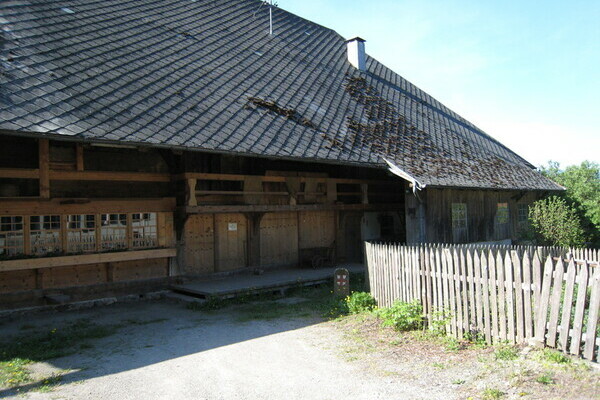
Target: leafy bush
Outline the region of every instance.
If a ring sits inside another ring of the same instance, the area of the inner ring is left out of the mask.
[[[585,235],[579,218],[575,209],[567,204],[565,200],[556,196],[552,196],[533,203],[529,211],[529,219],[533,230],[540,244],[544,244],[565,247],[582,247],[585,243]]]
[[[422,306],[419,300],[415,300],[409,303],[400,301],[396,301],[391,307],[382,308],[378,309],[377,314],[383,321],[383,326],[392,326],[399,331],[405,331],[421,329],[423,326]]]
[[[359,313],[365,311],[371,311],[377,307],[376,301],[370,293],[364,292],[354,292],[349,296],[345,298],[346,302],[349,312],[353,314]]]

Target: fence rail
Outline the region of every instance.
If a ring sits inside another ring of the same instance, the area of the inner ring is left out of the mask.
[[[516,246],[434,245],[406,246],[391,244],[365,243],[370,290],[380,306],[390,306],[395,300],[420,301],[429,324],[445,324],[447,333],[461,340],[468,335],[482,337],[489,344],[504,342],[517,343],[538,343],[591,360],[598,359],[600,292],[600,272],[598,250],[568,249],[549,247]]]

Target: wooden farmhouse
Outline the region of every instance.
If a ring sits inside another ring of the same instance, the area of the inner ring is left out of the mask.
[[[527,205],[547,192],[563,189],[537,173],[531,164],[367,54],[363,38],[347,40],[333,31],[275,7],[271,35],[268,7],[258,0],[11,0],[0,3],[0,299],[17,301],[38,298],[53,290],[92,293],[112,288],[131,290],[149,282],[161,284],[178,277],[257,268],[310,265],[315,255],[329,255],[341,262],[361,262],[364,240],[392,240],[402,242],[464,242],[514,240],[527,217]]]

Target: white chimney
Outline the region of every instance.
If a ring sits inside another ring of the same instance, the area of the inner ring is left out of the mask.
[[[359,37],[355,37],[346,41],[347,47],[347,51],[348,61],[356,68],[361,71],[365,71],[366,69],[365,41],[365,40]]]

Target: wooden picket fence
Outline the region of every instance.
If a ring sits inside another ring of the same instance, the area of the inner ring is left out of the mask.
[[[396,300],[421,302],[429,326],[445,326],[446,332],[459,339],[480,337],[489,344],[506,342],[519,344],[532,343],[549,346],[591,360],[598,359],[600,292],[600,274],[598,251],[547,247],[518,246],[434,245],[407,246],[391,244],[365,243],[370,291],[380,306],[389,306]]]

